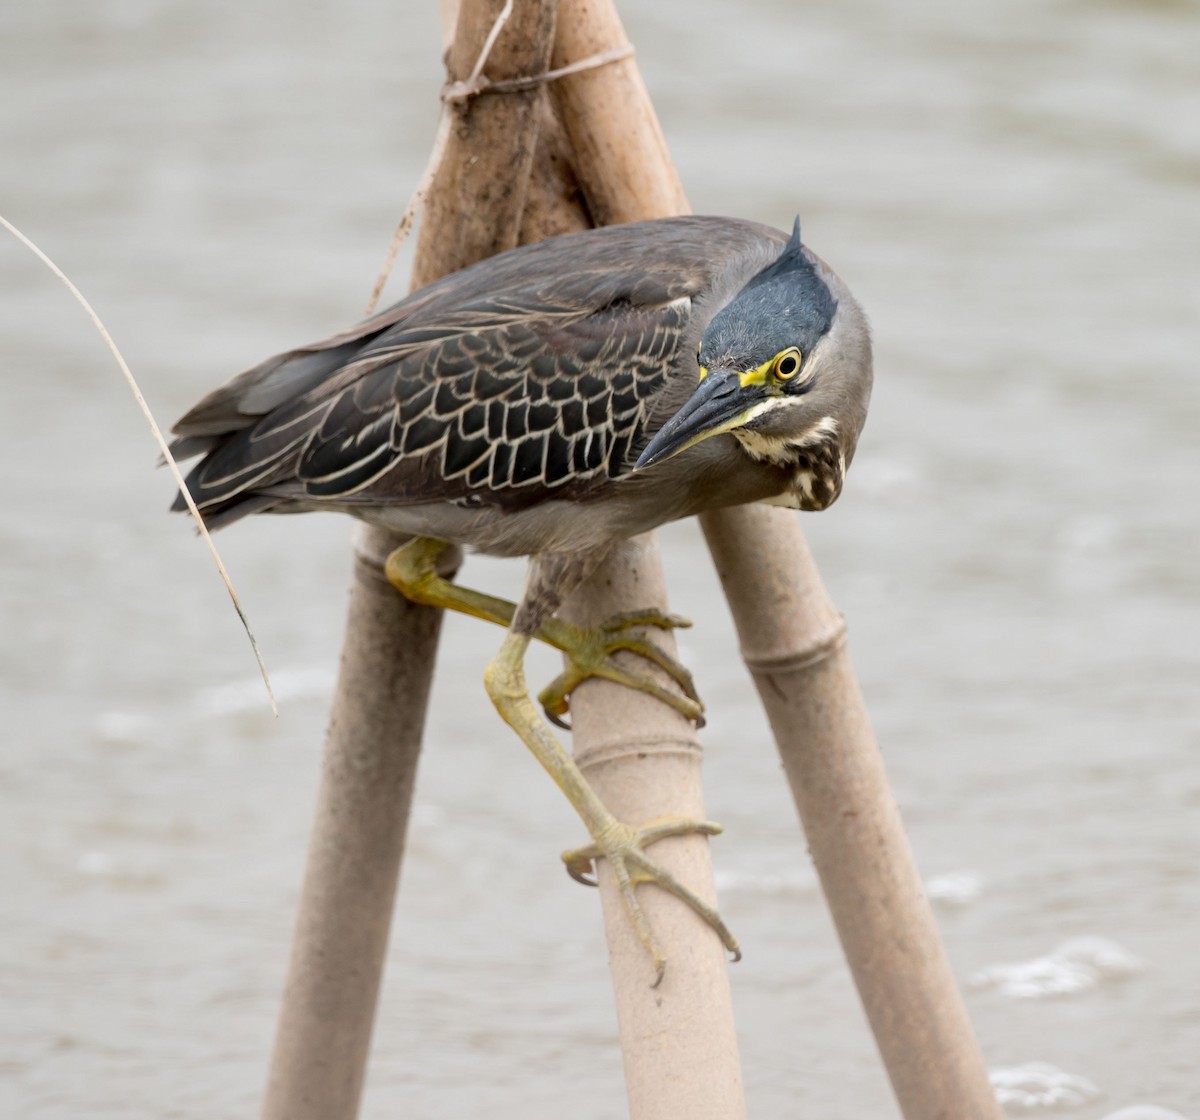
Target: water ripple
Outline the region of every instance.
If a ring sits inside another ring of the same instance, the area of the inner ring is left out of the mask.
[[[974,986],[982,988],[991,987],[1012,998],[1032,999],[1075,994],[1093,989],[1103,982],[1126,977],[1142,970],[1142,962],[1113,941],[1099,937],[1078,937],[1063,943],[1050,953],[1024,962],[991,965],[976,973],[971,981]]]

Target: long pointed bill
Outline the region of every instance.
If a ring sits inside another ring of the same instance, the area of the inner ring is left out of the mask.
[[[714,368],[701,382],[693,394],[656,434],[638,459],[634,469],[641,469],[670,458],[706,438],[740,427],[756,413],[766,399],[762,384],[743,385],[739,373]]]

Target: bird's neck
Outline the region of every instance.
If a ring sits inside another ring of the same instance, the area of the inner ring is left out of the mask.
[[[833,503],[841,492],[845,474],[845,461],[836,432],[836,423],[826,418],[798,438],[781,437],[757,432],[744,428],[733,432],[745,452],[756,461],[767,462],[786,471],[790,479],[789,488],[772,503],[809,511],[823,510]]]

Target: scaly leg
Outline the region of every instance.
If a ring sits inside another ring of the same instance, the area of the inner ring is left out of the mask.
[[[539,620],[532,635],[565,653],[571,664],[538,697],[551,721],[565,727],[561,718],[569,709],[568,694],[588,677],[601,677],[653,695],[702,726],[704,713],[690,673],[682,664],[645,639],[628,633],[631,628],[642,626],[673,628],[691,625],[678,616],[649,611],[620,615],[594,628],[581,627],[551,616],[558,603],[554,602]],[[428,538],[417,538],[390,554],[385,569],[388,580],[410,600],[463,613],[506,627],[511,625],[518,610],[514,603],[454,584],[437,574],[436,560],[447,545]],[[633,652],[664,670],[681,688],[682,696],[647,676],[622,667],[613,660],[613,654],[621,650]],[[587,564],[579,564],[567,577],[567,584],[577,582],[581,572],[586,573]]]
[[[583,820],[593,839],[593,845],[563,854],[569,873],[580,882],[595,885],[589,875],[597,858],[608,858],[624,903],[637,934],[651,956],[655,972],[654,987],[662,981],[667,958],[635,894],[638,883],[654,883],[682,900],[716,932],[735,961],[741,957],[736,941],[717,912],[644,851],[647,846],[666,837],[690,834],[715,835],[722,830],[716,823],[682,818],[665,818],[636,828],[616,820],[593,790],[580,769],[543,723],[530,699],[523,671],[523,659],[531,636],[511,629],[485,673],[485,686],[500,715],[513,728],[570,801]]]

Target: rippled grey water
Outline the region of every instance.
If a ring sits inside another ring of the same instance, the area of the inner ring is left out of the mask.
[[[748,3],[737,8],[672,0],[626,12],[643,68],[695,208],[787,224],[799,209],[808,241],[848,278],[874,316],[879,374],[872,419],[843,501],[805,523],[851,638],[873,717],[984,1048],[1014,1116],[1057,1095],[1088,1120],[1127,1104],[1154,1103],[1200,1118],[1200,698],[1199,502],[1200,9],[1189,2]],[[34,1119],[249,1116],[257,1109],[285,962],[347,587],[348,523],[322,516],[241,525],[220,542],[275,674],[285,714],[270,719],[237,621],[186,523],[164,516],[171,488],[133,404],[90,326],[23,248],[0,240],[0,673],[0,1115]],[[164,422],[239,367],[356,319],[431,138],[439,76],[437,23],[430,4],[42,2],[0,7],[0,210],[44,244],[97,304]],[[498,635],[457,618],[448,623],[364,1113],[368,1116],[619,1116],[624,1094],[595,899],[563,877],[555,854],[581,837],[569,809],[487,709],[477,682]],[[733,977],[750,1105],[754,1116],[884,1117],[896,1115],[805,856],[791,804],[694,525],[663,534],[674,607],[698,620],[683,647],[709,703],[708,810],[728,827],[715,849],[724,910],[747,950]],[[521,566],[473,560],[473,580],[513,592]]]

